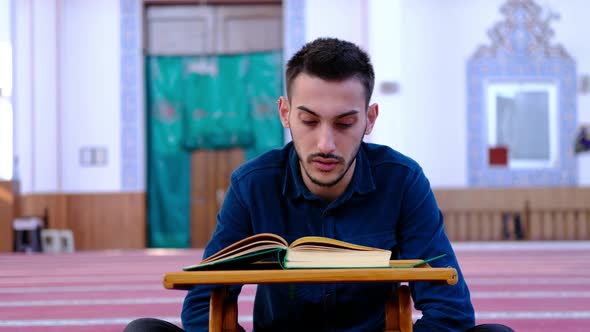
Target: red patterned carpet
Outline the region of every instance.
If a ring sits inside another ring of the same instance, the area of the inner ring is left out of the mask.
[[[200,261],[201,250],[147,250],[143,251],[109,251],[54,255],[42,254],[29,255],[19,254],[0,254],[0,331],[121,331],[127,322],[138,317],[158,317],[180,324],[179,316],[185,291],[166,290],[161,286],[162,274]],[[509,243],[459,243],[454,245],[470,288],[477,315],[478,323],[497,322],[508,324],[517,331],[588,331],[590,324],[590,242],[569,242]],[[247,330],[251,330],[251,316],[255,286],[244,286],[239,302],[239,320]]]

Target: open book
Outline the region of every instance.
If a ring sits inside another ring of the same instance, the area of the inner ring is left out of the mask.
[[[250,268],[252,263],[275,258],[282,268],[355,268],[378,267],[388,267],[392,251],[358,245],[325,237],[313,236],[301,237],[289,245],[286,240],[276,234],[266,233],[261,233],[243,239],[223,249],[204,260],[200,264],[184,267],[185,271],[204,269],[229,269]]]
[[[213,269],[234,269],[251,268],[259,262],[270,259],[275,258],[282,268],[351,268],[390,267],[389,262],[391,258],[391,251],[387,250],[358,245],[325,237],[307,236],[298,239],[289,245],[286,240],[276,234],[262,233],[248,237],[225,248],[196,265],[187,266],[183,270],[187,271]]]

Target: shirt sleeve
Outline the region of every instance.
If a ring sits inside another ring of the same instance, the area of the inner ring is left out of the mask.
[[[239,188],[235,175],[232,175],[229,188],[221,208],[217,216],[217,223],[216,228],[209,242],[206,247],[203,256],[203,260],[229,245],[252,234],[249,211],[241,200]],[[198,285],[189,290],[185,298],[182,310],[181,317],[183,328],[188,332],[208,331],[209,315],[209,304],[211,291],[217,286],[211,285]],[[231,297],[237,298],[243,285],[229,286],[229,293]]]
[[[405,192],[402,204],[400,219],[397,230],[398,238],[398,246],[400,259],[426,259],[443,254],[447,254],[443,258],[433,261],[430,265],[434,267],[452,267],[457,270],[459,279],[457,284],[453,286],[430,282],[416,282],[410,283],[411,294],[416,309],[422,311],[422,317],[414,325],[414,332],[433,331],[463,331],[475,325],[474,312],[469,291],[464,279],[453,250],[444,229],[443,216],[439,209],[429,183],[419,165],[408,178],[404,187]]]

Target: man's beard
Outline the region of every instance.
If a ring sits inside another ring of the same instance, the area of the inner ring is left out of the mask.
[[[322,187],[331,187],[339,183],[347,173],[356,159],[356,154],[357,156],[360,145],[353,157],[346,166],[345,171],[340,174],[336,179],[329,182],[323,182],[311,176],[306,167],[302,165],[305,173],[308,178],[315,184]],[[315,157],[330,158],[335,155],[330,154],[316,153],[318,154],[313,154],[308,157],[308,165],[310,160]],[[344,158],[338,157],[340,160],[344,161]],[[302,163],[301,158],[300,159],[300,163]]]
[[[301,154],[298,150],[297,144],[295,144],[295,140],[293,139],[293,144],[298,157],[300,163],[306,175],[310,180],[313,184],[326,188],[331,187],[339,183],[344,177],[350,169],[357,157],[360,146],[362,141],[362,137],[357,146],[355,151],[352,155],[351,159],[346,166],[345,170],[335,179],[329,182],[323,182],[312,176],[307,169],[307,165],[310,165],[313,158],[318,157],[329,159],[338,160],[339,164],[344,164],[345,161],[343,157],[338,156],[331,154],[319,153],[315,153],[308,156],[305,165],[302,160]],[[291,131],[291,137],[293,138],[293,135]]]

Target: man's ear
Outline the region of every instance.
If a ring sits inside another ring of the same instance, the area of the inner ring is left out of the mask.
[[[281,121],[284,128],[289,128],[289,114],[290,108],[288,100],[285,97],[281,96],[278,101],[278,109]]]
[[[368,107],[367,114],[367,124],[365,132],[365,136],[371,133],[379,113],[379,108],[377,103],[374,103]]]

